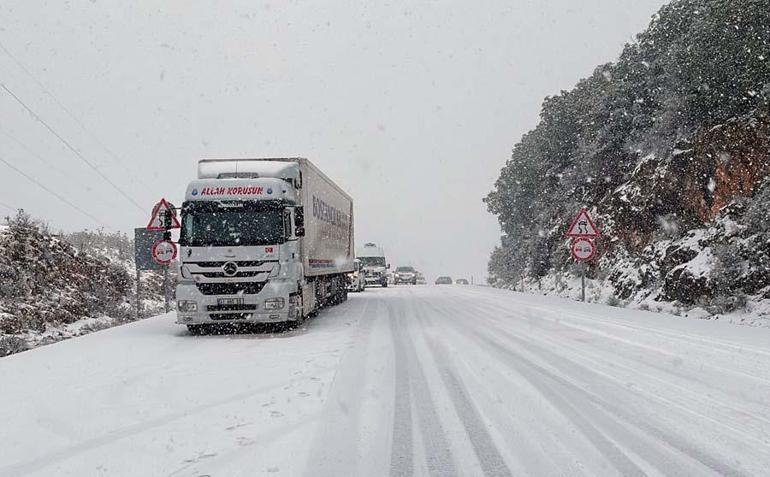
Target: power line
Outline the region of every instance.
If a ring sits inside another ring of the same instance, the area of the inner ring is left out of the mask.
[[[117,155],[87,128],[83,122],[68,108],[30,71],[27,67],[0,42],[0,49],[23,71],[32,79],[34,83],[54,101],[79,127],[113,159],[115,163],[124,169],[125,171],[130,173],[129,169],[123,166],[123,163]],[[153,192],[143,183],[138,181],[141,186],[149,192]]]
[[[108,226],[92,215],[49,188],[21,170],[0,156],[0,162],[1,162],[39,187],[55,197],[65,204],[102,226],[106,227]]]
[[[26,152],[52,170],[64,177],[65,177],[74,182],[75,180],[70,172],[64,169],[58,167],[33,150],[26,144],[9,133],[0,128],[0,134],[1,134],[14,142]]]
[[[2,202],[0,202],[0,206],[12,211],[16,212],[20,209],[11,206]]]
[[[30,147],[20,140],[1,128],[0,129],[0,134],[1,134],[11,140],[33,157],[45,164],[47,167],[61,175],[71,178],[70,174],[65,170],[59,168],[49,161],[44,158],[33,150]]]
[[[104,180],[140,211],[145,212],[144,208],[139,204],[122,189],[113,182],[92,163],[87,159],[73,146],[49,125],[17,96],[0,81],[0,87],[10,95],[41,124],[50,132],[55,136],[74,154],[86,164]]]

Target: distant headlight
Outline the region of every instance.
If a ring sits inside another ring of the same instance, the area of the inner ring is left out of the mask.
[[[196,301],[186,300],[179,300],[177,303],[177,307],[178,311],[183,312],[198,312],[198,306]]]
[[[265,300],[264,305],[266,310],[278,310],[284,308],[285,304],[284,298],[280,297],[278,298],[270,298]]]

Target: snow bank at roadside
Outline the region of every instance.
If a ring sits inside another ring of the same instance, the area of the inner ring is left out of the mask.
[[[770,327],[770,300],[759,297],[750,297],[743,309],[727,313],[713,313],[702,307],[685,306],[674,302],[658,301],[654,299],[657,293],[650,293],[636,296],[629,300],[623,301],[616,298],[614,286],[607,280],[599,280],[586,278],[586,298],[587,302],[626,308],[664,313],[687,318],[723,321],[736,324],[758,327]],[[527,280],[517,283],[515,287],[509,288],[528,293],[538,295],[550,295],[573,299],[577,301],[581,300],[581,280],[578,274],[565,274],[550,275],[538,281],[534,280]]]

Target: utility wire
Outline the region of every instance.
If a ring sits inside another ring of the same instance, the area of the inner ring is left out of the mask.
[[[33,150],[26,144],[9,133],[1,128],[0,129],[0,134],[6,137],[15,143],[20,147],[26,152],[36,159],[44,164],[49,168],[59,174],[63,176],[67,177],[71,179],[72,177],[67,171],[58,167],[51,162],[47,160]]]
[[[36,185],[58,199],[62,202],[105,228],[109,228],[107,225],[92,215],[49,188],[21,170],[0,156],[0,162],[4,164]]]
[[[20,209],[11,206],[2,202],[0,202],[0,206],[12,211],[16,212]]]
[[[0,87],[10,95],[41,124],[50,132],[55,136],[74,154],[86,164],[104,180],[140,211],[145,212],[144,208],[112,181],[91,162],[87,159],[74,147],[48,124],[4,84],[0,81]]]
[[[64,169],[58,167],[54,164],[37,153],[24,143],[0,127],[0,134],[1,134],[14,142],[26,152],[46,166],[46,167],[60,175],[60,176],[68,179],[73,182],[77,182],[72,173]],[[111,199],[110,203],[114,203]]]
[[[107,146],[94,134],[89,130],[79,118],[56,97],[27,67],[0,42],[0,49],[23,71],[32,79],[34,83],[54,101],[79,127],[113,159],[116,164],[122,167],[125,171],[130,173],[129,169],[123,166],[123,161]],[[153,192],[143,182],[137,181],[143,188],[149,192]]]

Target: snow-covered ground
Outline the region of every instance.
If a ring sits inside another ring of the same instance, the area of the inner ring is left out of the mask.
[[[630,309],[655,311],[684,317],[720,321],[748,326],[770,328],[770,300],[757,296],[748,297],[745,307],[731,312],[711,312],[699,306],[685,306],[681,304],[664,301],[659,301],[655,299],[659,292],[647,290],[639,292],[637,296],[628,300],[614,300],[615,292],[613,284],[608,280],[586,279],[586,300],[591,303],[607,304],[616,301],[616,305]],[[539,280],[526,280],[512,286],[517,290],[523,289],[528,293],[547,295],[572,299],[577,301],[581,299],[581,282],[579,274],[575,273],[557,273],[549,275]]]
[[[219,476],[288,475],[329,476],[368,475],[766,475],[770,460],[770,330],[614,308],[477,287],[433,286],[371,289],[309,322],[304,329],[281,334],[192,337],[166,315],[114,328],[0,359],[0,476],[34,475]]]

